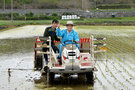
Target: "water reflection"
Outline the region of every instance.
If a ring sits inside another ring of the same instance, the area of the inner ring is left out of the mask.
[[[7,54],[20,53],[24,53],[33,51],[34,45],[34,40],[35,42],[34,38],[21,38],[19,39],[4,39],[0,40],[0,53],[3,54]]]

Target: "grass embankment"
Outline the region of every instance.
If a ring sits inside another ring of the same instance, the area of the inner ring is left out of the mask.
[[[86,19],[76,20],[72,20],[75,24],[82,25],[135,25],[135,17],[117,17],[115,18],[92,18]],[[0,28],[2,29],[4,27],[8,28],[13,27],[19,26],[22,25],[35,25],[46,24],[50,24],[52,20],[25,20],[27,21],[21,20],[15,20],[12,24],[10,20],[0,20]],[[67,20],[60,20],[61,25],[62,24],[65,24]]]

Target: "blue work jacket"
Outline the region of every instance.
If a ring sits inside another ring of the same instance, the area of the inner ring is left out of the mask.
[[[59,29],[61,28],[57,28],[56,30],[56,34],[58,37],[62,37],[62,41],[60,42],[64,43],[66,41],[75,41],[79,42],[79,37],[77,32],[73,30],[69,33],[67,29],[61,30]]]

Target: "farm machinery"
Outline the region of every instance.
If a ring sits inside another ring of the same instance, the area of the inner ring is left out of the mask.
[[[76,75],[80,76],[78,75],[84,75],[86,77],[86,81],[89,83],[93,83],[94,79],[93,72],[97,70],[95,66],[96,62],[94,54],[97,53],[105,52],[107,51],[102,49],[98,50],[95,48],[99,47],[103,47],[106,45],[103,43],[97,41],[102,41],[107,39],[105,38],[94,38],[94,36],[90,36],[90,38],[80,38],[80,43],[79,41],[80,46],[80,50],[77,48],[74,42],[75,41],[69,41],[73,43],[71,44],[65,44],[67,45],[63,47],[62,52],[62,65],[59,64],[57,59],[58,55],[58,53],[54,53],[54,52],[51,46],[51,37],[38,37],[36,38],[35,47],[35,52],[34,67],[36,70],[40,70],[42,71],[46,70],[47,74],[48,82],[52,83],[54,80],[55,74],[70,75],[78,74]],[[44,54],[48,54],[49,57],[48,60],[49,61],[48,64],[46,64],[44,58]],[[42,50],[43,47],[48,48],[48,51],[44,52]],[[46,45],[41,44],[45,41],[49,43],[50,44]],[[55,43],[57,46],[60,42],[55,41]],[[43,69],[46,67],[47,67],[47,69]],[[85,48],[84,46],[85,44]]]

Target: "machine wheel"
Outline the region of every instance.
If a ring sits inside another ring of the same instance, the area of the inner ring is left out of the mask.
[[[93,72],[92,71],[87,73],[86,72],[86,77],[88,85],[89,84],[93,84],[94,82]]]
[[[48,74],[47,72],[47,77],[49,78],[47,78],[49,83],[53,83],[55,74],[53,72],[49,72]]]
[[[85,74],[81,73],[78,74],[78,79],[81,80],[85,80]]]
[[[38,70],[41,70],[43,65],[42,56],[35,56],[34,67],[35,68]]]

